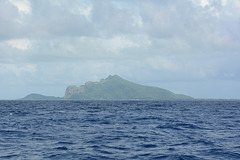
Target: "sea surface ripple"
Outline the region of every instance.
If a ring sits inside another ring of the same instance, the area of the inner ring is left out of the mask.
[[[105,159],[145,159],[180,160],[231,160],[240,159],[240,101],[0,101],[0,159],[87,159],[94,160]]]

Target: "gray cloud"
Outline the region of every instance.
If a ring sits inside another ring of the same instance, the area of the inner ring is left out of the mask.
[[[20,37],[20,33],[19,32],[21,29],[21,25],[18,24],[17,19],[21,16],[19,16],[17,8],[10,4],[10,2],[6,1],[0,1],[0,40],[3,40],[7,39],[16,38]]]
[[[110,0],[97,1],[93,0],[69,1],[64,0],[42,1],[28,0],[24,9],[7,0],[0,2],[0,75],[4,76],[3,85],[8,87],[16,78],[18,84],[23,86],[29,84],[34,88],[41,88],[45,85],[58,84],[59,88],[63,88],[68,84],[84,82],[86,80],[97,80],[111,74],[118,74],[133,81],[150,85],[154,84],[159,86],[163,85],[172,89],[170,84],[174,84],[176,91],[192,93],[199,97],[204,97],[204,92],[198,94],[192,90],[188,91],[176,86],[188,82],[194,89],[199,89],[198,82],[218,81],[219,86],[225,83],[230,87],[230,81],[239,81],[239,72],[240,68],[238,63],[240,46],[240,1],[222,1],[208,0],[207,4],[200,1],[165,0],[161,1],[150,0],[146,1]],[[34,83],[37,79],[40,83]]]

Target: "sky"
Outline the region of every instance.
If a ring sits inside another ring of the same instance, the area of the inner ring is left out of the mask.
[[[144,85],[160,87],[174,92],[188,95],[197,98],[227,98],[233,99],[240,98],[240,0],[130,0],[28,0],[0,0],[0,99],[14,99],[21,98],[31,93],[37,93],[47,95],[63,97],[67,85],[82,85],[88,81],[98,81],[103,78],[116,74],[127,80]]]

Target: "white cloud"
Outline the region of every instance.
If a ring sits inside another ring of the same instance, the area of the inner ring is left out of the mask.
[[[209,2],[208,0],[200,0],[200,4],[199,5],[203,7],[203,8],[211,4]]]
[[[16,6],[19,12],[20,13],[27,14],[31,14],[32,10],[30,3],[28,0],[8,0],[15,6]]]
[[[206,7],[211,5],[212,0],[191,0],[191,3],[195,5],[196,6],[198,6],[204,9]]]
[[[135,26],[142,27],[143,25],[142,17],[139,15],[133,15],[133,24],[131,25]]]
[[[221,3],[222,6],[226,6],[228,2],[227,0],[222,0]]]
[[[76,6],[72,9],[71,10],[72,13],[78,15],[79,14],[85,16],[88,21],[92,21],[92,14],[91,16],[92,7],[87,5],[78,5]]]
[[[28,39],[16,39],[14,40],[10,40],[6,42],[11,46],[11,47],[16,48],[20,50],[28,50],[29,49],[31,45],[31,41]]]

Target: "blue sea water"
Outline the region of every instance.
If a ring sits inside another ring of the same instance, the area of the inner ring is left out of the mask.
[[[0,101],[0,159],[88,159],[92,160],[105,159],[151,159],[174,160],[231,160],[240,159],[240,101]]]

